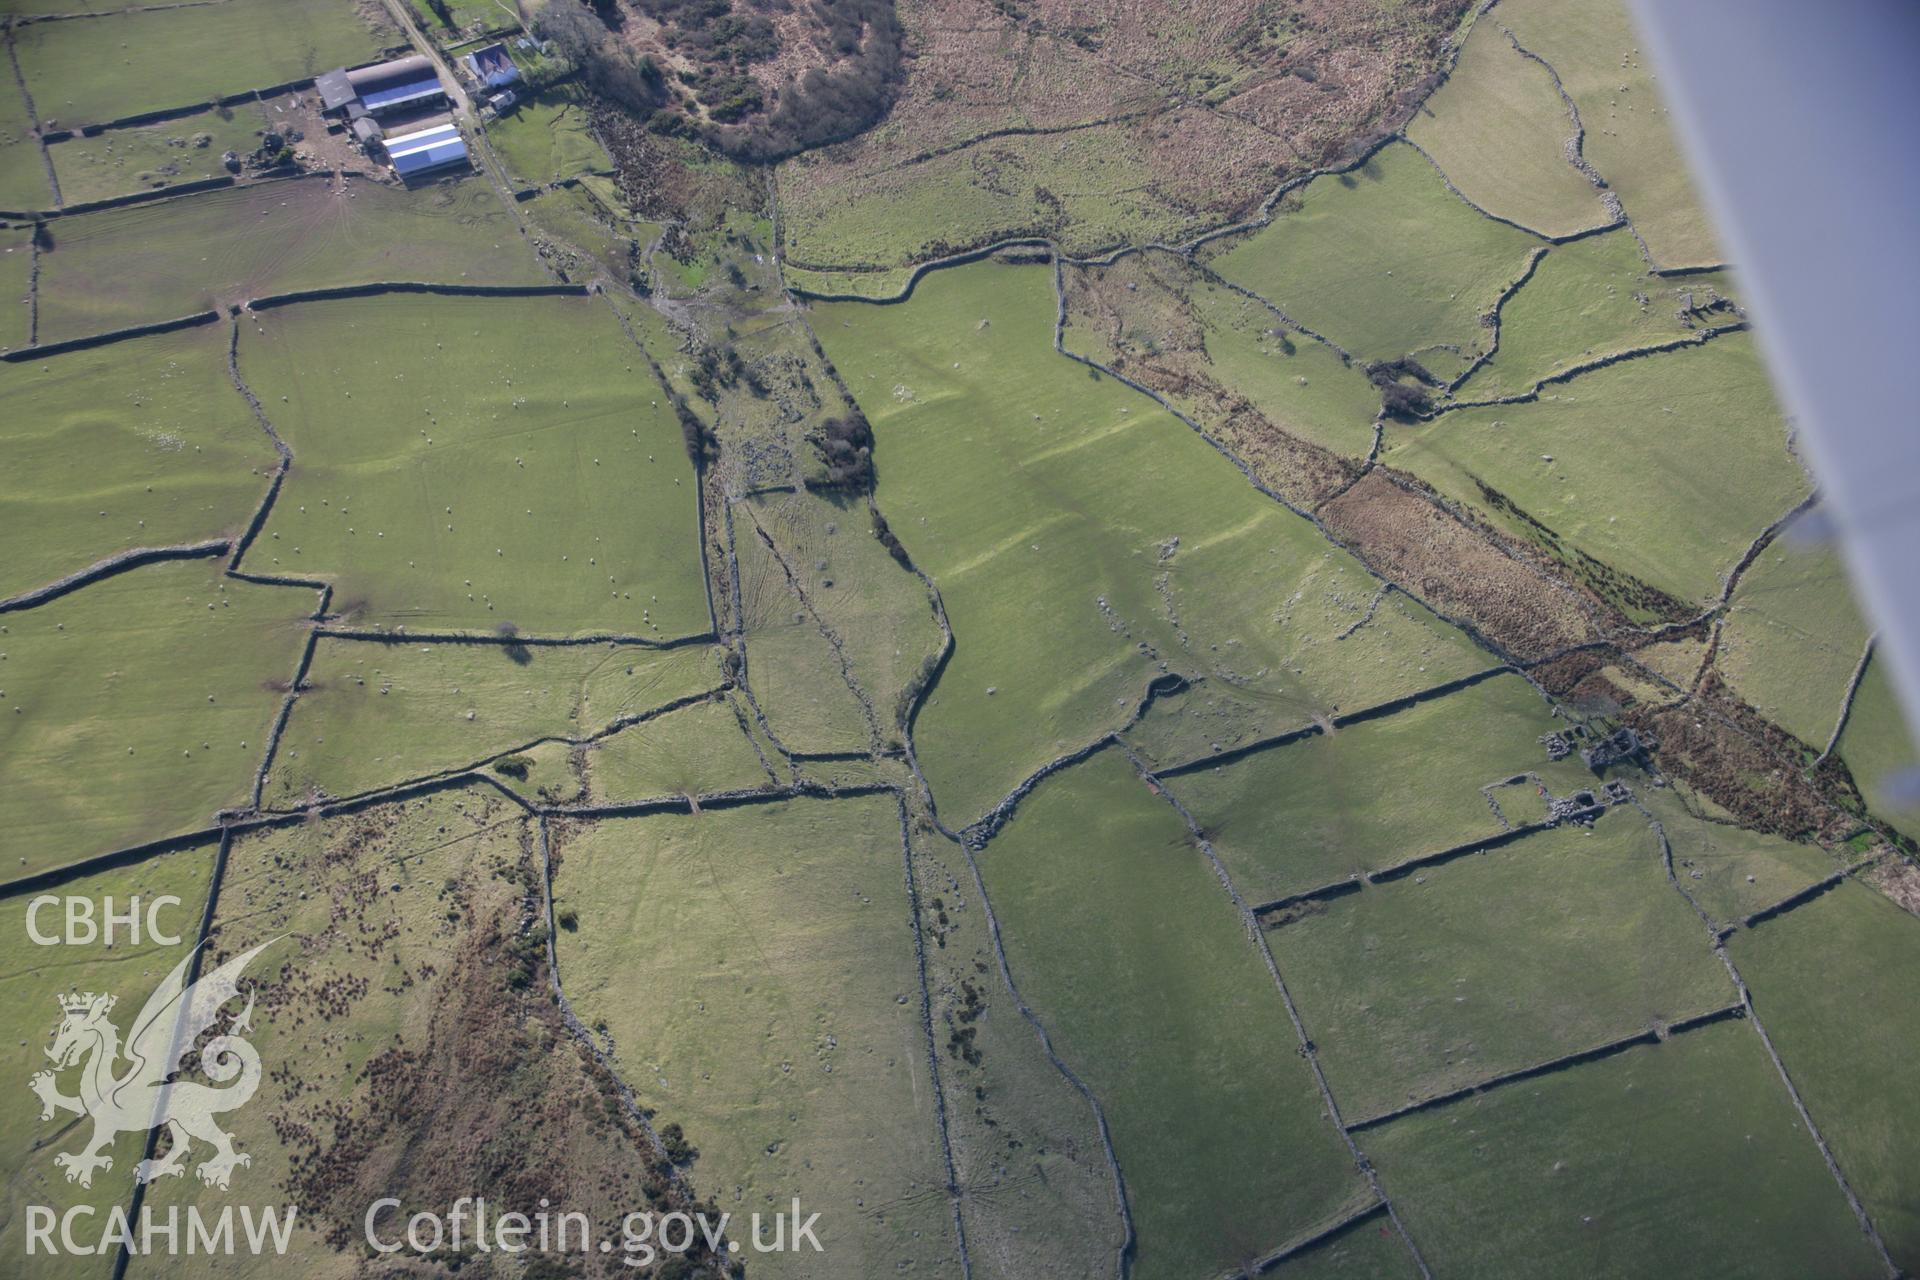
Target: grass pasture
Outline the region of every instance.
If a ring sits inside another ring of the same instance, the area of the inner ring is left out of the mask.
[[[1853,598],[1845,570],[1832,546],[1800,547],[1791,536],[1774,540],[1746,572],[1733,595],[1721,633],[1716,663],[1721,674],[1746,701],[1811,747],[1824,749],[1837,723],[1843,701],[1868,639],[1869,628]]]
[[[1735,1002],[1737,995],[1708,947],[1704,927],[1666,881],[1657,841],[1640,816],[1629,808],[1608,813],[1592,830],[1567,825],[1322,904],[1268,930],[1270,943],[1344,1112],[1356,1120]]]
[[[11,832],[20,875],[210,825],[216,810],[245,803],[281,697],[273,685],[291,677],[316,593],[226,580],[216,562],[191,561],[142,566],[31,610],[0,616],[0,755],[10,762],[0,784],[0,825]]]
[[[1920,751],[1914,741],[1883,662],[1877,657],[1869,661],[1838,744],[1838,753],[1849,768],[1872,813],[1910,836],[1920,837],[1920,802],[1914,799],[1911,781],[1902,782],[1902,776],[1920,768]]]
[[[297,805],[315,790],[338,798],[466,765],[543,737],[585,738],[624,715],[644,712],[719,685],[721,678],[713,649],[696,644],[663,651],[614,645],[532,646],[516,653],[499,644],[408,644],[326,638],[317,647],[306,685],[293,710],[262,799],[269,808]]]
[[[795,494],[765,494],[735,510],[736,538],[771,538],[782,559],[799,578],[821,620],[836,632],[853,678],[872,701],[883,737],[894,739],[894,722],[903,692],[941,645],[941,635],[923,584],[890,556],[875,536],[868,510],[858,502],[841,503],[803,491]]]
[[[1733,284],[1726,272],[1666,279],[1651,274],[1630,232],[1623,229],[1553,247],[1502,309],[1498,351],[1460,387],[1458,397],[1471,401],[1526,393],[1540,380],[1591,360],[1687,336],[1694,328],[1732,321],[1727,313],[1683,324],[1685,309],[1728,294]]]
[[[1244,401],[1288,433],[1350,458],[1368,453],[1380,396],[1361,370],[1349,366],[1332,349],[1293,330],[1271,309],[1204,274],[1184,258],[1170,253],[1135,254],[1104,266],[1070,267],[1067,272],[1068,314],[1062,336],[1066,349],[1139,378],[1144,376],[1183,411],[1215,430]],[[1176,361],[1185,378],[1159,372],[1168,361]]]
[[[623,730],[594,744],[585,755],[590,797],[594,803],[619,803],[672,795],[695,795],[768,786],[773,782],[739,720],[745,709],[727,697],[683,708]]]
[[[113,1167],[96,1173],[89,1189],[67,1181],[53,1156],[81,1149],[92,1127],[67,1114],[41,1121],[39,1103],[26,1091],[29,1078],[52,1065],[44,1053],[62,1016],[55,1000],[71,992],[106,992],[118,998],[110,1017],[125,1033],[151,993],[194,944],[214,860],[212,845],[162,856],[62,885],[56,893],[93,899],[97,916],[103,899],[112,897],[114,910],[124,912],[137,894],[144,927],[148,907],[160,896],[177,897],[179,905],[162,905],[153,917],[162,929],[183,939],[180,946],[155,945],[144,931],[138,946],[127,941],[123,926],[110,951],[103,943],[37,946],[28,934],[27,913],[34,895],[23,894],[0,901],[0,1029],[0,1060],[18,1095],[0,1125],[0,1265],[10,1274],[65,1280],[109,1275],[101,1259],[38,1250],[29,1260],[26,1247],[26,1207],[45,1204],[59,1213],[82,1203],[94,1207],[96,1226],[111,1206],[126,1204],[145,1134],[121,1132],[109,1149]],[[61,906],[41,908],[36,924],[43,933],[62,934]],[[68,1095],[77,1093],[78,1071],[59,1072],[57,1084]],[[86,1218],[76,1233],[86,1239]]]
[[[1920,1179],[1910,1155],[1920,1140],[1920,1020],[1910,996],[1910,979],[1920,961],[1920,922],[1877,893],[1848,881],[1816,899],[1729,940],[1730,951],[1751,986],[1756,1007],[1814,1119],[1899,1266],[1907,1274],[1920,1268]]]
[[[118,552],[238,536],[262,501],[278,455],[244,400],[231,385],[226,367],[229,333],[225,325],[208,325],[0,367],[0,415],[9,425],[0,442],[0,522],[13,532],[0,573],[0,599],[52,582]]]
[[[150,125],[111,130],[89,137],[76,134],[49,147],[64,202],[70,205],[149,191],[227,175],[221,156],[230,149],[245,157],[257,149],[270,121],[258,102],[248,102]]]
[[[354,6],[316,0],[229,0],[217,6],[182,6],[101,14],[84,20],[39,22],[17,28],[14,34],[18,60],[42,123],[70,128],[105,123],[144,112],[186,106],[312,76],[334,67],[371,61],[394,33],[376,33],[358,16]]]
[[[1364,361],[1389,360],[1451,347],[1456,360],[1484,351],[1492,334],[1480,321],[1522,269],[1539,239],[1480,215],[1448,190],[1442,178],[1412,146],[1387,145],[1354,172],[1317,178],[1297,193],[1298,207],[1280,210],[1271,225],[1222,243],[1230,246],[1212,264],[1223,275],[1255,292]],[[1449,376],[1435,351],[1435,374]]]
[[[1459,190],[1484,209],[1551,236],[1567,235],[1610,221],[1595,186],[1570,163],[1566,148],[1576,131],[1573,120],[1548,71],[1514,49],[1497,16],[1489,22],[1476,22],[1447,81],[1422,104],[1406,128],[1406,136],[1428,152]]]
[[[736,1214],[773,1211],[794,1196],[821,1216],[817,1232],[835,1275],[959,1274],[920,1013],[920,990],[895,799],[880,796],[846,800],[800,800],[681,815],[609,820],[565,830],[556,839],[555,901],[559,974],[577,1015],[604,1035],[640,1102],[679,1123],[698,1155],[688,1174],[697,1192]],[[808,1275],[812,1254],[756,1256],[754,1272],[767,1276]]]
[[[847,685],[836,652],[788,578],[786,570],[755,533],[751,517],[741,511],[735,515],[735,548],[740,570],[741,625],[747,661],[747,680],[775,735],[788,750],[802,752],[865,751],[872,745],[870,728],[860,703]]]
[[[1737,1019],[1400,1120],[1367,1134],[1366,1147],[1434,1272],[1482,1277],[1692,1275],[1775,1277],[1877,1275],[1882,1270],[1799,1119],[1758,1037]]]
[[[551,281],[484,180],[472,177],[412,190],[350,180],[339,187],[325,177],[266,182],[63,218],[52,229],[54,247],[41,253],[40,341],[47,342],[127,327],[294,290],[395,280],[435,283],[544,284]]]
[[[0,81],[0,209],[21,213],[50,209],[54,203],[40,147],[32,132],[32,122],[17,85]]]
[[[1496,19],[1511,28],[1522,45],[1552,64],[1580,111],[1585,130],[1584,155],[1619,196],[1630,219],[1646,241],[1654,262],[1662,268],[1709,265],[1723,261],[1710,221],[1694,188],[1676,132],[1624,0],[1522,0],[1502,7]]]
[[[31,233],[28,229],[0,228],[0,351],[26,345],[31,332],[30,291],[32,284],[32,260]]]
[[[546,804],[566,804],[579,802],[584,798],[585,783],[579,757],[584,749],[564,741],[545,741],[489,766],[486,773],[493,780],[531,802]],[[499,764],[508,764],[509,768],[503,771]]]
[[[1787,430],[1750,334],[1735,333],[1695,347],[1619,363],[1549,388],[1535,402],[1463,409],[1416,428],[1389,428],[1385,457],[1459,502],[1485,509],[1484,483],[1557,534],[1562,548],[1588,555],[1690,603],[1718,598],[1723,576],[1741,558],[1754,537],[1806,495],[1810,481],[1787,450]],[[1497,510],[1491,515],[1518,537],[1538,537],[1536,529]]]
[[[1132,1273],[1141,1280],[1221,1273],[1331,1223],[1364,1203],[1367,1192],[1331,1123],[1273,981],[1224,890],[1172,807],[1151,795],[1121,753],[1109,750],[1041,784],[978,859],[1014,981],[1050,1033],[1055,1049],[1101,1100],[1127,1187],[1138,1238]]]
[[[1204,336],[1205,352],[1225,387],[1249,400],[1268,419],[1294,435],[1344,456],[1363,458],[1372,446],[1372,422],[1379,409],[1379,393],[1360,371],[1345,364],[1331,348],[1288,330],[1270,310],[1245,296],[1211,283],[1201,283],[1189,293]]]
[[[452,18],[451,25],[443,23],[422,0],[408,0],[408,5],[424,33],[437,41],[468,30],[498,28],[512,24],[515,20],[501,7],[500,0],[445,0],[445,6]],[[471,45],[458,51],[464,53]]]
[[[781,202],[788,253],[802,265],[899,267],[969,246],[1050,229],[1068,253],[1090,254],[1125,243],[1176,241],[1222,218],[1184,211],[1140,182],[1150,157],[1137,134],[1125,125],[1097,124],[1075,132],[1067,148],[1054,135],[994,137],[991,150],[966,147],[910,164],[893,164],[863,174],[855,181],[816,156],[800,156],[783,168]],[[1257,178],[1247,182],[1248,191],[1272,185]]]
[[[590,270],[602,270],[615,279],[627,278],[636,267],[635,248],[644,245],[658,230],[632,220],[619,202],[603,199],[599,180],[589,177],[573,186],[548,188],[520,206],[531,225],[546,236],[549,246],[561,246],[577,256],[577,263],[592,264]],[[570,276],[575,263],[567,263]]]
[[[1486,663],[1459,634],[1427,617],[1391,613],[1336,640],[1364,617],[1378,582],[1307,523],[1263,496],[1190,429],[1135,392],[1050,352],[1051,278],[1041,269],[985,264],[932,273],[904,305],[835,304],[817,309],[820,338],[875,428],[879,507],[918,565],[936,580],[956,636],[956,650],[916,719],[916,748],[949,824],[973,821],[1032,770],[1124,723],[1150,682],[1169,672],[1218,678],[1212,687],[1237,707],[1233,731],[1252,737],[1307,723],[1311,716],[1376,703],[1477,669]],[[1213,723],[1166,729],[1195,755],[1206,750]]]
[[[822,295],[849,295],[865,298],[884,299],[896,297],[906,288],[912,273],[911,268],[903,267],[871,271],[840,271],[805,268],[782,262],[781,268],[784,281],[789,288]]]
[[[486,137],[519,184],[539,186],[609,167],[609,159],[589,127],[587,95],[578,84],[566,82],[521,98],[506,113],[487,124]]]
[[[242,328],[240,371],[295,454],[296,464],[247,563],[261,571],[326,576],[336,584],[335,607],[363,626],[487,632],[511,622],[532,636],[604,632],[666,640],[708,631],[693,471],[665,392],[604,305],[592,298],[453,298],[394,295],[304,304],[261,313]]]
[[[1419,1274],[1411,1256],[1385,1213],[1371,1218],[1288,1260],[1267,1274],[1283,1280],[1411,1280]]]
[[[1595,784],[1578,760],[1550,763],[1536,738],[1564,724],[1551,716],[1548,704],[1519,675],[1506,674],[1384,717],[1167,780],[1166,785],[1189,809],[1251,903],[1263,903],[1501,831],[1484,789],[1528,770],[1539,774],[1557,795]],[[1507,821],[1515,826],[1544,819],[1547,809],[1530,785],[1498,790],[1497,798]]]
[[[1676,876],[1703,909],[1719,923],[1731,923],[1784,899],[1838,870],[1842,864],[1815,846],[1693,816],[1672,789],[1641,788],[1641,798],[1661,822],[1673,854]]]

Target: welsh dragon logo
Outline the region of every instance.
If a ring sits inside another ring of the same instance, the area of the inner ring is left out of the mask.
[[[224,1089],[174,1078],[203,1033],[213,1025],[223,1006],[239,996],[239,976],[267,943],[239,955],[190,985],[186,977],[193,953],[181,961],[142,1007],[124,1044],[110,1016],[117,997],[89,992],[58,997],[63,1017],[46,1052],[55,1065],[34,1075],[28,1085],[43,1103],[42,1121],[66,1111],[92,1120],[95,1128],[84,1149],[54,1156],[69,1181],[88,1187],[96,1169],[111,1169],[112,1157],[107,1151],[118,1133],[168,1127],[173,1145],[163,1158],[142,1160],[135,1169],[139,1182],[184,1174],[194,1140],[211,1145],[213,1153],[199,1162],[196,1172],[204,1183],[225,1190],[235,1167],[250,1164],[250,1156],[235,1150],[232,1135],[215,1123],[214,1116],[240,1108],[254,1096],[262,1076],[258,1051],[237,1033],[251,1030],[252,994],[228,1033],[216,1036],[200,1048],[200,1070]],[[77,1066],[81,1068],[78,1096],[62,1094],[55,1075]]]

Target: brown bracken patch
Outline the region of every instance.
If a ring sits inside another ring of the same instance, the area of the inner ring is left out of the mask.
[[[1889,856],[1863,876],[1871,885],[1909,913],[1920,916],[1920,868],[1897,854]]]
[[[1836,842],[1856,826],[1861,801],[1843,764],[1832,758],[1813,771],[1805,768],[1803,745],[1734,696],[1713,672],[1686,704],[1663,708],[1640,706],[1626,710],[1621,719],[1657,744],[1656,757],[1661,769],[1710,798],[1748,828],[1789,838]]]
[[[1368,565],[1445,614],[1467,624],[1520,661],[1529,661],[1600,638],[1589,613],[1592,603],[1573,588],[1548,576],[1542,569],[1506,553],[1487,533],[1461,520],[1426,497],[1400,485],[1384,468],[1377,468],[1317,512],[1325,525]]]

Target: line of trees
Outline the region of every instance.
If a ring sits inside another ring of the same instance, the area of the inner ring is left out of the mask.
[[[846,415],[828,419],[817,432],[809,436],[825,469],[825,478],[809,481],[809,487],[817,490],[868,493],[872,491],[875,477],[872,455],[874,441],[870,425],[856,407]]]
[[[637,57],[612,35],[607,22],[576,0],[552,0],[533,21],[535,33],[543,39],[552,41],[562,55],[579,69],[588,87],[596,94],[644,119],[668,100],[668,90],[664,74],[650,57]]]

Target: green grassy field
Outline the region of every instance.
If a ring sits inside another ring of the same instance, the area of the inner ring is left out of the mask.
[[[1573,120],[1548,71],[1515,50],[1497,16],[1475,24],[1447,81],[1420,107],[1406,129],[1406,137],[1426,150],[1466,196],[1488,211],[1549,235],[1566,235],[1610,221],[1596,188],[1570,164],[1566,149],[1576,130]]]
[[[1584,155],[1618,194],[1629,217],[1647,243],[1655,263],[1663,268],[1714,264],[1723,260],[1709,220],[1699,201],[1674,132],[1674,126],[1623,0],[1522,0],[1502,7],[1496,19],[1510,27],[1523,45],[1552,64],[1579,109],[1586,129]]]
[[[1366,1135],[1366,1146],[1406,1223],[1436,1273],[1481,1276],[1706,1274],[1763,1277],[1879,1275],[1876,1259],[1798,1118],[1757,1036],[1737,1020],[1409,1117]]]
[[[315,592],[256,586],[225,579],[216,562],[192,561],[142,567],[0,621],[0,709],[0,752],[10,763],[0,784],[0,824],[12,833],[18,875],[211,825],[216,809],[245,803],[281,695],[270,686],[291,678]]]
[[[1050,1032],[1055,1049],[1101,1100],[1128,1189],[1138,1243],[1133,1276],[1217,1275],[1343,1216],[1365,1201],[1366,1189],[1328,1118],[1275,986],[1220,883],[1171,807],[1151,795],[1119,752],[1108,751],[1040,786],[978,860],[1016,985]]]
[[[0,229],[0,351],[25,345],[30,337],[31,319],[28,296],[31,287],[32,267],[31,231],[23,229]]]
[[[486,767],[487,776],[530,802],[545,804],[568,804],[582,802],[585,792],[585,781],[580,761],[585,749],[564,741],[545,741]]]
[[[1463,409],[1416,428],[1389,428],[1386,461],[1413,472],[1448,496],[1479,508],[1488,505],[1478,485],[1487,484],[1557,533],[1563,543],[1689,602],[1717,597],[1723,578],[1762,529],[1788,511],[1808,491],[1809,480],[1787,449],[1786,427],[1749,334],[1726,335],[1698,347],[1623,362],[1547,389],[1537,402]],[[1496,514],[1518,537],[1530,537],[1528,525]],[[1707,492],[1717,495],[1711,504],[1697,499]]]
[[[1629,809],[1608,814],[1591,830],[1565,826],[1336,900],[1269,930],[1268,939],[1344,1111],[1352,1119],[1381,1114],[1402,1105],[1735,1002],[1737,995],[1709,950],[1704,928],[1666,881],[1657,843],[1638,814]]]
[[[1920,804],[1911,799],[1911,786],[1903,790],[1896,784],[1900,773],[1920,767],[1920,754],[1905,720],[1884,664],[1877,658],[1869,662],[1838,745],[1839,754],[1848,767],[1873,813],[1909,835],[1920,835]]]
[[[1289,1259],[1267,1274],[1289,1280],[1410,1280],[1419,1273],[1411,1256],[1386,1217],[1382,1215],[1360,1224],[1316,1247]]]
[[[696,1190],[738,1212],[770,1211],[795,1195],[820,1217],[818,1236],[836,1274],[959,1274],[935,1118],[895,800],[881,796],[841,801],[805,800],[683,815],[611,820],[565,833],[558,843],[554,896],[559,974],[577,1015],[604,1033],[641,1103],[680,1123],[699,1154],[689,1173]],[[811,1274],[812,1254],[756,1256],[754,1272],[768,1276]]]
[[[1255,754],[1232,763],[1167,780],[1168,787],[1190,810],[1250,901],[1258,904],[1501,831],[1483,788],[1527,771],[1538,773],[1557,795],[1596,783],[1577,759],[1551,764],[1537,738],[1565,724],[1550,716],[1548,703],[1519,676],[1508,674],[1378,719]],[[1500,789],[1496,796],[1508,823],[1515,826],[1544,819],[1547,808],[1531,785]]]
[[[1730,603],[1720,638],[1717,667],[1733,689],[1770,719],[1816,749],[1824,748],[1836,725],[1843,700],[1868,638],[1869,629],[1853,597],[1844,568],[1832,546],[1800,547],[1790,538],[1775,539],[1743,576]]]
[[[1287,1260],[1267,1274],[1289,1280],[1408,1280],[1420,1274],[1411,1255],[1385,1215],[1379,1215],[1336,1235],[1327,1241]]]
[[[532,227],[547,238],[550,245],[564,245],[587,270],[602,270],[615,279],[625,279],[638,265],[634,250],[659,233],[657,228],[626,218],[623,206],[602,199],[598,179],[588,177],[574,187],[549,188],[520,206]],[[575,274],[572,266],[568,267],[569,276]]]
[[[1203,326],[1205,350],[1220,378],[1230,390],[1247,398],[1271,421],[1300,438],[1349,457],[1365,457],[1372,445],[1372,422],[1379,408],[1379,393],[1360,371],[1345,364],[1333,350],[1300,334],[1284,332],[1285,326],[1266,307],[1231,290],[1206,282],[1191,292],[1197,318]]]
[[[770,786],[773,782],[738,720],[745,708],[726,698],[678,710],[626,729],[595,744],[587,753],[586,763],[591,799],[596,803],[617,803],[670,795],[707,793]]]
[[[487,125],[487,138],[515,178],[522,184],[540,185],[611,167],[609,158],[589,128],[589,104],[584,89],[570,81],[522,98],[507,112]]]
[[[836,271],[807,269],[782,262],[782,274],[789,287],[819,294],[850,295],[872,298],[892,298],[906,288],[912,269],[905,267],[879,271]]]
[[[1213,264],[1223,275],[1251,289],[1364,361],[1391,360],[1446,346],[1470,356],[1486,348],[1493,332],[1480,321],[1523,268],[1538,239],[1482,216],[1446,189],[1443,180],[1412,147],[1390,144],[1353,173],[1318,178],[1298,192],[1299,207],[1252,234],[1219,243],[1229,247]]]
[[[507,7],[503,7],[501,0],[445,0],[445,6],[452,18],[451,32],[422,0],[408,0],[408,4],[421,28],[431,38],[438,40],[456,31],[463,31],[476,27],[484,29],[514,25],[517,20]]]
[[[324,576],[336,583],[335,607],[361,625],[486,632],[510,622],[536,636],[605,632],[663,640],[706,632],[709,626],[698,544],[695,477],[665,392],[604,305],[592,298],[466,299],[396,296],[308,304],[262,314],[242,331],[239,368],[298,460],[247,563],[264,571]]]
[[[258,149],[269,119],[260,104],[251,102],[146,126],[108,131],[91,137],[76,134],[50,148],[64,201],[71,205],[228,175],[221,156],[229,149],[244,157]]]
[[[904,690],[941,646],[941,635],[923,584],[892,558],[875,536],[865,505],[804,493],[762,495],[735,509],[736,538],[759,540],[756,530],[772,539],[781,557],[799,579],[820,619],[835,631],[853,678],[872,701],[883,739],[896,742],[895,719]]]
[[[52,208],[53,198],[39,146],[32,133],[32,123],[17,85],[0,81],[0,208],[16,212],[29,212]]]
[[[1469,401],[1526,393],[1543,378],[1594,359],[1683,337],[1692,331],[1681,319],[1688,301],[1697,306],[1716,296],[1726,296],[1733,286],[1726,272],[1666,279],[1651,274],[1630,232],[1621,230],[1551,248],[1528,280],[1502,308],[1498,351],[1460,387],[1458,396]],[[1734,316],[1722,313],[1693,322],[1698,327],[1731,322]]]
[[[1372,446],[1372,421],[1379,408],[1379,394],[1361,370],[1348,366],[1333,350],[1289,328],[1271,309],[1209,278],[1176,254],[1131,255],[1105,267],[1074,267],[1067,270],[1068,320],[1062,336],[1066,349],[1117,369],[1125,364],[1138,378],[1142,364],[1153,369],[1170,358],[1197,376],[1190,381],[1167,377],[1155,384],[1177,407],[1215,431],[1240,397],[1289,434],[1350,457],[1363,457]]]
[[[735,511],[736,557],[740,565],[741,624],[747,659],[747,678],[774,732],[789,750],[805,752],[862,751],[872,746],[870,729],[860,704],[847,685],[832,646],[792,586],[779,561],[755,534],[752,518],[745,511]],[[811,563],[802,563],[798,570],[814,578]]]
[[[1729,949],[1752,988],[1755,1005],[1815,1121],[1881,1234],[1896,1264],[1909,1273],[1920,1267],[1920,1179],[1910,1155],[1920,1137],[1920,1104],[1911,1085],[1920,1055],[1920,1019],[1909,996],[1909,978],[1920,961],[1920,922],[1880,895],[1849,881],[1786,914],[1733,937]]]
[[[0,444],[0,519],[14,532],[0,576],[0,598],[47,584],[118,552],[238,536],[262,501],[277,457],[268,437],[227,378],[228,329],[210,325],[0,367],[0,412],[10,424]]]
[[[1815,846],[1692,816],[1672,789],[1639,788],[1640,796],[1663,825],[1673,854],[1676,877],[1715,922],[1730,923],[1780,901],[1839,869],[1842,864]]]
[[[949,824],[970,822],[1042,763],[1123,724],[1148,683],[1168,670],[1210,678],[1242,711],[1235,732],[1250,736],[1305,724],[1312,715],[1376,703],[1486,665],[1458,633],[1431,620],[1381,610],[1383,621],[1335,639],[1364,616],[1377,582],[1309,525],[1262,495],[1190,429],[1134,392],[1048,351],[1052,285],[1046,270],[988,264],[939,272],[924,280],[910,303],[886,309],[855,303],[820,307],[815,328],[875,428],[879,507],[914,559],[936,580],[956,635],[956,651],[915,722],[918,753]],[[1185,734],[1204,752],[1211,724]]]
[[[118,997],[111,1019],[125,1032],[149,995],[195,942],[213,862],[210,846],[171,854],[62,885],[56,894],[93,899],[97,921],[110,895],[115,911],[124,913],[137,894],[143,930],[138,946],[130,942],[123,926],[110,951],[99,945],[41,946],[30,940],[27,916],[32,894],[0,900],[0,1026],[7,1031],[0,1058],[18,1096],[0,1124],[0,1266],[14,1274],[53,1278],[106,1277],[111,1259],[26,1253],[27,1206],[46,1205],[59,1212],[80,1204],[93,1206],[96,1217],[76,1220],[83,1239],[89,1222],[98,1227],[110,1206],[125,1204],[133,1185],[134,1166],[141,1156],[144,1134],[123,1131],[109,1149],[113,1167],[95,1174],[89,1189],[68,1181],[54,1161],[55,1152],[79,1151],[92,1128],[67,1114],[42,1122],[39,1103],[26,1090],[30,1077],[53,1066],[44,1053],[63,1014],[55,1001],[72,992],[103,992]],[[178,947],[154,943],[144,931],[149,907],[161,896],[177,897],[179,905],[161,905],[153,919],[165,932],[182,940]],[[43,934],[64,935],[63,905],[41,908],[34,923]],[[80,1073],[64,1070],[56,1082],[63,1093],[76,1094]]]
[[[336,66],[370,61],[394,37],[390,31],[377,35],[349,6],[317,0],[233,0],[216,7],[187,6],[111,13],[79,21],[38,22],[17,29],[14,38],[19,63],[42,121],[56,120],[62,128],[101,123],[148,111],[179,107],[315,75]]]
[[[323,638],[316,651],[306,688],[293,709],[262,800],[269,808],[297,805],[313,790],[340,797],[459,767],[546,736],[584,739],[622,715],[637,714],[717,686],[721,678],[713,650],[697,644],[664,651],[614,646],[529,647],[518,658],[499,645],[398,644]]]
[[[53,229],[54,247],[41,255],[40,340],[46,342],[121,328],[293,290],[393,280],[439,283],[542,284],[551,282],[484,180],[472,177],[414,190],[349,180],[341,191],[325,178],[270,182],[61,219]]]

